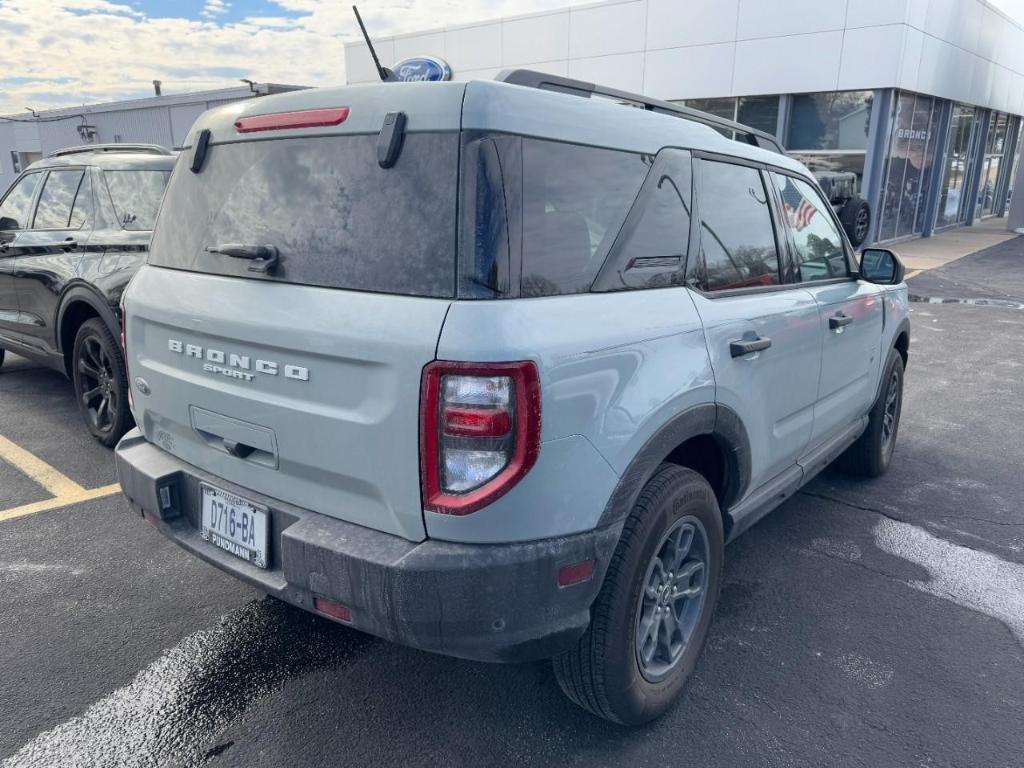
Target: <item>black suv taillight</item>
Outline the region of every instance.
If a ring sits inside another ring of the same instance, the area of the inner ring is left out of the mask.
[[[541,410],[539,378],[536,366],[533,362],[473,363],[437,361],[426,365],[423,375],[421,399],[421,473],[424,508],[435,512],[458,515],[469,514],[489,504],[513,487],[536,462],[540,444]]]
[[[133,384],[128,365],[129,355],[128,357],[126,329],[126,316],[124,298],[123,292],[119,303],[120,315],[120,337],[121,349],[125,365],[125,372],[127,380],[127,391],[129,411],[134,416]]]

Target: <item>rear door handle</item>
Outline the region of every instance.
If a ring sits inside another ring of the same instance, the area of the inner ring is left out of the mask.
[[[768,349],[772,343],[770,338],[762,337],[751,339],[743,339],[735,340],[730,342],[730,353],[733,358],[740,357],[751,353],[758,352]]]
[[[59,244],[62,249],[68,250],[72,250],[78,248],[78,244],[76,239],[72,237],[68,237]]]
[[[853,322],[854,318],[843,313],[840,312],[829,318],[829,327],[832,331],[846,326]]]

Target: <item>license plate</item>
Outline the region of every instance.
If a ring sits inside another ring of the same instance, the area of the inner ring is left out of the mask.
[[[202,511],[200,533],[204,540],[260,568],[266,568],[268,564],[267,511],[251,502],[217,488],[201,484],[201,505]]]

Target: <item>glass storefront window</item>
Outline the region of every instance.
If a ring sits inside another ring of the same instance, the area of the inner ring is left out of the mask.
[[[779,107],[779,95],[767,95],[765,96],[746,96],[735,98],[717,98],[689,99],[682,102],[685,106],[741,123],[766,132],[774,136],[776,132]]]
[[[878,240],[888,240],[918,234],[923,231],[927,200],[936,153],[936,134],[942,109],[939,100],[911,93],[900,92],[894,105],[893,125],[889,143],[882,195],[882,209]]]
[[[1012,198],[1015,181],[1017,177],[1022,152],[1021,141],[1022,136],[1021,127],[1021,118],[1016,118],[1016,128],[1011,129],[1011,134],[1015,133],[1017,137],[1015,158],[1010,171],[1007,177],[1007,208]]]
[[[937,214],[936,226],[940,227],[966,222],[969,210],[964,194],[965,186],[974,158],[971,153],[973,131],[975,130],[976,109],[962,104],[953,105],[947,148],[946,161]]]
[[[990,116],[984,156],[982,160],[981,175],[979,183],[977,204],[979,217],[993,216],[999,209],[1004,190],[1007,185],[1007,163],[1004,156],[1008,148],[1008,138],[1011,129],[1009,116],[1005,113],[993,112]]]
[[[714,98],[688,99],[683,102],[685,106],[731,120],[735,120],[736,98],[728,97],[730,98]]]
[[[779,106],[779,97],[774,95],[768,96],[750,96],[740,97],[737,101],[737,114],[736,121],[763,131],[772,135],[776,134]]]
[[[814,172],[852,173],[856,175],[858,192],[862,183],[873,96],[873,91],[846,91],[793,95],[786,146],[792,156],[804,163]]]

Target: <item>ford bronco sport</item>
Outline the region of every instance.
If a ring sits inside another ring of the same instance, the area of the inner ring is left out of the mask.
[[[150,257],[124,294],[125,339],[136,423],[115,450],[120,483],[133,508],[186,550],[272,596],[384,638],[440,653],[492,662],[552,658],[560,686],[573,701],[604,718],[633,725],[658,716],[678,696],[704,645],[721,584],[724,546],[837,458],[854,473],[877,476],[892,462],[909,338],[904,270],[891,251],[866,249],[859,264],[814,176],[756,132],[734,142],[708,127],[701,114],[633,96],[644,108],[521,85],[503,82],[385,84],[298,92],[214,109],[198,120],[176,165],[155,230]]]
[[[153,223],[175,159],[172,152],[156,145],[96,144],[58,150],[27,168],[0,200],[0,365],[7,349],[55,369],[72,379],[80,412],[90,432],[101,443],[112,448],[132,424],[127,401],[128,387],[118,336],[120,332],[119,305],[122,291],[137,268],[145,262]]]

